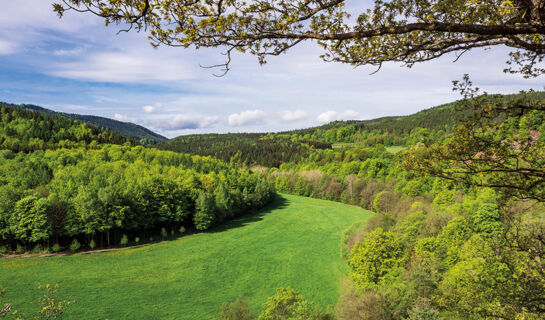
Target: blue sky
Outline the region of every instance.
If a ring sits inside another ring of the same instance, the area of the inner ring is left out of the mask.
[[[223,62],[220,49],[199,50],[161,47],[153,50],[143,33],[118,33],[115,26],[105,27],[101,20],[92,16],[69,13],[60,21],[52,11],[50,0],[4,1],[0,15],[0,101],[36,104],[59,111],[97,115],[140,124],[169,137],[190,133],[273,131],[301,128],[341,119],[368,119],[388,115],[404,115],[457,99],[457,94],[451,91],[451,82],[469,73],[476,85],[491,93],[511,93],[530,88],[544,89],[541,79],[524,80],[519,76],[502,73],[508,50],[499,48],[471,52],[454,64],[453,55],[408,69],[395,64],[386,64],[378,74],[369,75],[374,69],[370,67],[354,68],[350,66],[322,62],[319,57],[321,50],[311,43],[297,47],[284,56],[271,58],[265,66],[259,66],[254,56],[236,54],[230,72],[223,78],[214,77],[212,70],[200,68],[199,64],[210,65]],[[357,2],[361,6],[367,2]]]

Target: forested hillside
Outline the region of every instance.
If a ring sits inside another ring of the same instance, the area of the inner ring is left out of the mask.
[[[84,115],[68,113],[58,112],[38,106],[27,104],[16,105],[3,103],[0,103],[2,105],[37,111],[43,113],[76,120],[98,126],[118,133],[129,139],[135,140],[144,145],[153,145],[168,140],[168,139],[150,130],[138,125],[128,122],[124,122],[102,117],[89,115]]]
[[[181,154],[139,146],[117,133],[71,119],[8,106],[2,106],[0,136],[0,253],[16,251],[20,253],[33,248],[38,251],[57,251],[72,243],[71,249],[76,252],[81,244],[88,248],[116,245],[131,238],[183,232],[187,230],[204,230],[220,222],[265,206],[275,195],[263,176],[212,158]]]
[[[208,156],[212,156],[225,161],[233,161],[250,165],[260,165],[270,167],[276,167],[285,162],[298,161],[307,155],[313,149],[330,149],[332,144],[307,140],[293,141],[289,139],[273,137],[268,137],[264,134],[256,133],[245,133],[231,134],[215,134],[193,135],[181,136],[157,145],[158,149]]]
[[[0,148],[17,152],[21,151],[28,152],[39,150],[62,148],[81,147],[95,147],[101,144],[107,143],[112,144],[136,144],[120,134],[110,130],[105,130],[97,126],[58,116],[59,115],[42,113],[23,109],[16,106],[4,104],[0,103]]]

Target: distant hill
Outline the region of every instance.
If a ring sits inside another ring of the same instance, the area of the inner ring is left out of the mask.
[[[277,167],[284,162],[297,161],[302,157],[305,156],[310,148],[327,149],[331,148],[332,144],[312,141],[294,141],[279,137],[268,137],[267,134],[259,133],[230,133],[226,134],[201,134],[180,136],[162,143],[155,146],[160,149],[206,156],[212,156],[225,161],[230,161],[233,157],[237,162],[252,165],[256,164],[271,167]]]
[[[35,105],[26,104],[17,105],[17,106],[24,109],[32,110],[47,114],[56,115],[92,124],[117,132],[126,137],[140,142],[145,145],[153,145],[168,140],[167,138],[156,133],[139,125],[127,122],[124,122],[98,116],[74,114],[70,113],[58,112]]]
[[[137,145],[137,142],[124,136],[117,132],[94,124],[82,122],[71,118],[59,115],[53,112],[38,112],[34,110],[22,108],[18,106],[0,102],[0,149],[5,150],[10,150],[14,152],[30,152],[41,150],[64,148],[90,147],[95,148],[101,145],[108,144],[115,144],[122,145],[128,143],[132,145]]]

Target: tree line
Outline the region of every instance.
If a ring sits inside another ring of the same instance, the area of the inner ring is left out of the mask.
[[[262,176],[208,157],[191,156],[142,147],[105,145],[97,149],[63,149],[18,153],[5,150],[0,153],[0,246],[3,251],[24,250],[37,246],[45,248],[58,244],[66,246],[75,239],[87,247],[118,245],[124,235],[132,239],[152,236],[165,229],[169,233],[184,230],[205,230],[218,223],[264,206],[273,198],[274,192]]]

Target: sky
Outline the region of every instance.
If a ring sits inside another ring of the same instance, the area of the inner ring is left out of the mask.
[[[225,77],[214,77],[218,70],[203,69],[200,65],[213,65],[224,61],[221,48],[200,50],[166,47],[152,48],[144,33],[116,33],[120,28],[114,25],[108,27],[97,17],[69,12],[61,20],[53,13],[50,0],[4,0],[0,14],[0,101],[18,104],[33,104],[63,112],[96,115],[139,124],[170,138],[180,135],[213,132],[254,132],[279,131],[315,126],[335,120],[368,119],[391,115],[405,115],[458,99],[458,94],[452,91],[452,81],[461,79],[464,74],[470,74],[475,85],[490,93],[513,93],[531,88],[543,90],[541,79],[524,79],[520,76],[503,73],[508,51],[505,47],[470,52],[453,64],[454,56],[447,56],[409,69],[397,64],[387,64],[373,76],[374,67],[360,67],[324,62],[319,58],[321,51],[314,43],[306,43],[279,57],[271,57],[266,65],[260,66],[254,56],[236,53],[230,71]],[[348,6],[368,7],[371,1],[347,0]]]

